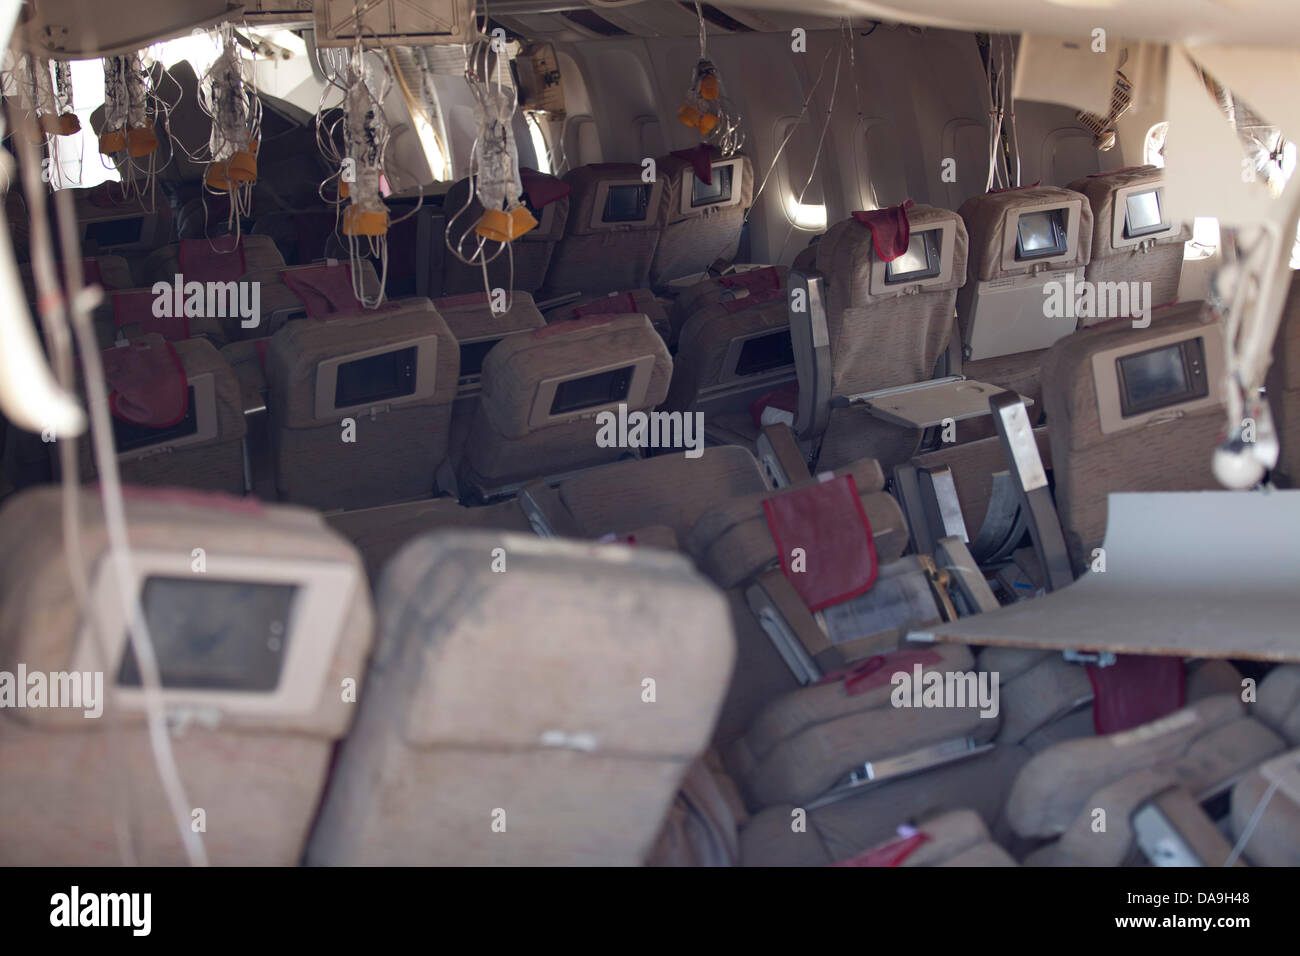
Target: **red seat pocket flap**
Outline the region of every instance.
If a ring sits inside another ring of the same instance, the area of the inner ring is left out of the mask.
[[[876,257],[883,262],[889,262],[899,257],[907,250],[910,240],[910,221],[906,211],[915,203],[909,199],[897,206],[867,211],[856,211],[852,213],[853,218],[871,230]]]
[[[362,304],[357,298],[354,291],[350,266],[341,263],[336,265],[326,265],[282,271],[281,276],[285,283],[303,302],[309,317],[323,320],[336,313],[354,312],[362,309]]]
[[[1087,670],[1094,692],[1094,727],[1098,734],[1116,733],[1151,722],[1182,708],[1185,702],[1184,663],[1180,657],[1120,655],[1112,665],[1103,668],[1089,663]]]
[[[110,388],[109,406],[113,416],[130,423],[155,428],[169,427],[180,422],[188,412],[188,380],[182,364],[173,346],[159,335],[152,334],[123,346],[111,348],[101,353],[106,381]]]
[[[809,609],[814,612],[850,599],[868,591],[876,583],[878,562],[871,529],[851,475],[845,475],[769,498],[763,502],[767,522],[779,555],[783,572]]]

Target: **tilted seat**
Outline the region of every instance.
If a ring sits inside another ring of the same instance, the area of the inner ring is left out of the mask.
[[[679,556],[661,551],[488,533],[442,532],[410,542],[388,565],[379,587],[380,635],[354,731],[343,748],[311,842],[307,862],[338,865],[638,865],[645,860],[688,767],[705,748],[733,662],[734,644],[722,596]],[[520,693],[521,674],[543,682],[545,693]]]

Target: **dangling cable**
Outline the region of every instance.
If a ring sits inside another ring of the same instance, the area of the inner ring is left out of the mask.
[[[509,65],[508,53],[503,43],[495,39],[481,39],[470,45],[467,52],[465,78],[477,104],[478,128],[470,155],[468,178],[469,191],[465,202],[448,221],[444,241],[449,252],[464,265],[482,268],[485,293],[492,294],[487,266],[504,252],[508,265],[508,297],[512,296],[513,278],[513,241],[536,227],[538,222],[521,199],[523,192],[513,126],[518,97],[512,82],[508,85]],[[463,227],[459,224],[477,198],[483,210],[473,227]],[[498,244],[490,252],[489,242]],[[473,247],[466,249],[467,239]]]
[[[238,242],[243,219],[251,214],[253,186],[257,178],[257,164],[261,119],[261,103],[250,83],[244,77],[243,65],[235,39],[233,23],[224,23],[218,30],[221,52],[199,83],[199,106],[212,120],[207,169],[204,176],[205,192],[228,197],[228,229]],[[205,233],[207,209],[205,196]]]
[[[685,100],[677,115],[680,122],[698,131],[704,141],[716,145],[727,158],[740,151],[744,144],[743,119],[727,96],[721,77],[716,67],[707,57],[707,33],[701,7],[698,1],[695,5],[699,27],[699,58],[693,71],[691,84],[686,93]]]

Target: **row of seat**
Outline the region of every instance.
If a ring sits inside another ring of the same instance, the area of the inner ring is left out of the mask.
[[[355,685],[369,642],[369,605],[360,559],[316,518],[296,509],[168,491],[130,493],[128,511],[144,602],[174,712],[221,715],[190,727],[176,743],[182,773],[212,825],[209,850],[217,862],[473,862],[674,862],[699,856],[701,803],[718,811],[703,833],[706,846],[735,846],[732,862],[788,865],[851,860],[901,823],[917,824],[937,855],[950,838],[930,814],[973,810],[952,838],[988,862],[1012,855],[1036,863],[1123,862],[1132,854],[1131,811],[1173,786],[1204,799],[1242,779],[1238,834],[1259,789],[1257,767],[1297,743],[1297,669],[1280,667],[1261,683],[1252,716],[1243,716],[1241,675],[1225,664],[1202,664],[1186,680],[1187,709],[1112,735],[1091,737],[1085,676],[1057,657],[989,649],[977,661],[963,647],[902,648],[813,686],[770,696],[746,719],[734,719],[735,687],[723,702],[736,632],[738,679],[756,660],[735,607],[679,558],[661,554],[678,532],[656,541],[646,526],[619,537],[633,546],[564,543],[486,532],[418,536],[389,561],[376,592],[381,626],[366,678]],[[702,459],[713,479],[679,509],[646,493],[687,462],[673,458],[623,463],[580,475],[552,501],[537,491],[510,502],[543,529],[581,515],[585,537],[646,521],[675,523],[695,561],[719,586],[780,561],[770,504],[833,483],[821,480],[773,493],[744,449],[714,449]],[[35,711],[5,733],[16,753],[42,751],[41,772],[10,777],[15,813],[0,844],[8,861],[111,862],[112,802],[103,798],[114,750],[78,713]],[[26,493],[0,516],[0,533],[25,547],[6,549],[5,607],[14,609],[0,645],[28,667],[89,659],[91,632],[78,618],[57,521],[58,494],[52,490]],[[175,863],[179,851],[148,761],[147,741],[115,593],[97,583],[93,590],[120,699],[124,751],[139,765],[128,801],[148,823],[145,860]],[[991,719],[976,707],[910,710],[889,706],[891,676],[914,668],[942,673],[984,672],[1001,683],[1001,712]],[[907,529],[875,463],[862,461],[851,470],[883,577],[907,544]],[[718,707],[731,731],[717,734],[735,793],[708,767],[689,771],[687,810],[667,806],[690,761],[705,749]],[[1261,861],[1294,852],[1294,840],[1278,845],[1295,812],[1278,799],[1263,844],[1247,844]],[[88,493],[82,508],[88,572],[107,567],[97,501]],[[1113,816],[1114,840],[1088,842],[1082,817],[1100,806]],[[57,821],[91,798],[101,810],[80,818],[84,839],[66,840]],[[521,672],[544,680],[546,695],[519,693]],[[332,774],[325,769],[330,740],[344,746]],[[875,785],[864,789],[849,773],[865,766]],[[204,548],[206,567],[194,567],[192,543]],[[310,811],[323,792],[324,810],[314,827]],[[521,669],[519,631],[531,634]],[[920,774],[889,773],[892,760]],[[728,818],[740,832],[716,832]]]

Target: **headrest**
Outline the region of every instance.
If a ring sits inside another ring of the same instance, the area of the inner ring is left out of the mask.
[[[525,201],[534,209],[541,209],[555,202],[568,197],[572,191],[571,187],[559,178],[528,167],[520,167],[519,172]]]
[[[159,297],[150,288],[114,292],[110,295],[114,329],[135,325],[145,334],[156,334],[169,341],[187,340],[191,334],[190,318],[183,307],[180,314],[161,316],[155,315],[154,306]]]
[[[703,570],[723,587],[735,587],[776,563],[779,556],[765,517],[764,500],[817,483],[815,477],[777,492],[764,492],[733,498],[713,506],[702,514],[688,535],[685,544]],[[884,491],[884,478],[879,463],[872,459],[861,459],[833,472],[835,476],[851,474],[866,517],[871,527],[878,561],[882,564],[895,560],[905,549],[908,536],[905,520],[895,499]]]
[[[354,548],[327,527],[318,514],[294,507],[262,504],[252,499],[178,489],[143,489],[123,488],[133,567],[143,580],[142,601],[164,682],[164,703],[171,709],[205,709],[215,714],[223,729],[290,732],[339,737],[350,723],[354,708],[339,691],[345,678],[360,678],[371,639],[371,611],[362,565]],[[103,660],[93,630],[79,613],[64,548],[59,488],[43,487],[16,494],[0,512],[0,670],[39,673],[101,671],[121,688],[114,701],[122,720],[132,727],[145,722],[137,680],[119,678],[134,671],[134,656],[126,652],[126,631],[97,490],[85,488],[79,500],[80,553],[90,585],[90,609],[101,625],[109,656]],[[7,709],[8,719],[86,730],[104,728],[108,720],[86,719],[79,708]],[[213,680],[227,682],[222,690],[211,689]]]
[[[664,342],[645,315],[611,315],[599,314],[549,325],[545,328],[506,337],[484,359],[482,379],[482,406],[494,428],[508,438],[520,438],[539,427],[593,417],[598,411],[616,406],[619,402],[579,407],[570,412],[549,414],[554,402],[544,399],[543,391],[555,392],[557,383],[594,375],[622,366],[630,369],[622,401],[632,410],[658,406],[666,395],[673,364]]]
[[[963,286],[966,277],[967,233],[961,217],[949,210],[916,203],[905,211],[909,240],[914,240],[919,234],[938,229],[940,234],[935,250],[938,267],[937,274],[914,282],[886,283],[887,261],[879,255],[873,230],[854,216],[835,224],[815,246],[817,269],[825,275],[836,290],[842,290],[848,298],[844,307],[862,306],[875,302],[888,301],[910,293],[949,293]]]
[[[324,320],[361,311],[393,311],[392,303],[381,304],[378,309],[366,309],[354,291],[354,279],[351,264],[340,263],[281,270],[279,274],[281,279],[303,303],[309,318]],[[360,277],[364,292],[365,276],[363,271]]]
[[[724,158],[718,148],[705,142],[691,149],[674,151],[656,161],[657,177],[665,183],[660,200],[663,205],[663,223],[669,224],[710,214],[720,208],[746,210],[752,205],[754,185],[752,161],[744,154]],[[725,195],[720,192],[698,206],[693,204],[696,178],[708,186],[717,186],[719,191],[728,183],[731,191]],[[727,177],[726,183],[713,184],[714,171],[728,166],[732,169],[719,175]]]
[[[1093,231],[1093,215],[1091,206],[1079,192],[1055,187],[1028,187],[971,197],[957,210],[970,236],[970,259],[969,278],[974,281],[989,281],[1010,276],[1077,268],[1090,262]],[[1016,242],[1015,225],[1019,213],[1036,207],[1067,207],[1070,217],[1077,217],[1077,225],[1072,230],[1068,220],[1064,225],[1077,236],[1072,253],[1067,258],[1033,259],[1018,262],[1012,261]]]
[[[664,209],[662,202],[663,176],[650,183],[643,182],[643,169],[639,163],[599,164],[575,168],[565,175],[564,182],[571,187],[566,235],[587,235],[606,232],[653,231],[662,229]]]
[[[179,257],[180,271],[187,281],[236,281],[247,272],[244,240],[240,237],[223,237],[211,241],[203,239],[184,239],[180,240]]]
[[[1211,312],[1205,302],[1187,302],[1156,310],[1150,326],[1144,329],[1133,329],[1130,319],[1120,319],[1083,329],[1061,339],[1048,350],[1041,363],[1041,379],[1044,384],[1044,412],[1052,423],[1051,433],[1054,449],[1065,441],[1072,450],[1081,450],[1100,443],[1109,437],[1103,431],[1103,418],[1099,400],[1095,355],[1114,349],[1124,349],[1124,354],[1141,353],[1147,344],[1171,334],[1206,329],[1206,347],[1221,340]],[[1217,407],[1215,378],[1207,364],[1208,404]],[[1208,353],[1205,358],[1221,367],[1221,360]],[[1103,364],[1113,372],[1114,362]],[[1114,379],[1114,389],[1120,388],[1118,380]],[[1107,400],[1117,401],[1112,394]]]
[[[590,535],[660,524],[669,526],[682,539],[700,515],[710,504],[740,495],[765,492],[768,486],[758,463],[748,450],[735,444],[706,447],[699,459],[690,460],[680,455],[660,455],[646,459],[621,462],[587,470],[560,483],[558,490],[562,501]]]
[[[696,311],[724,299],[746,297],[746,293],[769,291],[771,288],[786,289],[788,269],[783,266],[770,266],[715,278],[707,278],[678,292],[676,296],[676,305],[679,312],[688,318]]]
[[[538,226],[518,238],[515,242],[556,241],[563,235],[569,211],[571,187],[566,181],[521,166],[520,175],[524,191],[523,199],[536,214]],[[456,232],[462,235],[473,228],[483,211],[476,196],[471,196],[468,178],[454,182],[443,198],[442,207],[448,224],[456,217]],[[450,238],[454,246],[458,237],[454,235]],[[461,213],[468,200],[470,206]]]
[[[910,223],[907,211],[916,204],[910,198],[898,206],[868,211],[856,211],[852,213],[852,218],[869,229],[873,238],[873,248],[877,259],[886,262],[892,261],[905,253],[908,247],[910,235]]]
[[[589,319],[593,323],[599,320],[595,317],[622,314],[642,314],[648,317],[655,330],[666,340],[671,336],[671,323],[667,311],[651,290],[638,287],[629,291],[616,292],[606,295],[594,295],[546,312],[547,324],[558,325],[577,319]]]
[[[425,535],[408,544],[386,567],[376,592],[382,628],[373,667],[399,678],[393,703],[402,736],[412,747],[535,751],[566,746],[561,738],[582,735],[586,753],[678,759],[705,748],[732,668],[734,644],[728,607],[722,595],[694,571],[686,558],[656,549],[582,543],[501,533],[455,530]],[[660,686],[653,719],[648,720],[641,690],[648,675]],[[545,694],[518,694],[520,675],[531,675],[546,686]],[[508,573],[496,573],[485,557],[502,548]],[[490,704],[491,720],[483,720],[485,702]]]
[[[1091,249],[1091,259],[1112,255],[1117,248],[1133,248],[1127,244],[1116,245],[1115,217],[1120,217],[1119,234],[1123,243],[1123,222],[1127,212],[1126,204],[1119,201],[1121,190],[1138,185],[1160,185],[1163,181],[1163,170],[1155,166],[1148,165],[1131,167],[1092,175],[1069,183],[1066,188],[1087,196],[1093,215],[1093,233]],[[1160,245],[1185,242],[1192,235],[1185,223],[1171,233],[1152,237],[1149,241]]]
[[[488,293],[480,292],[434,299],[434,304],[459,342],[483,337],[488,334],[509,333],[544,327],[546,323],[531,294],[520,290],[509,292],[509,309],[502,313],[492,312]]]
[[[272,336],[267,351],[268,380],[272,421],[289,428],[309,428],[328,424],[337,425],[340,418],[331,405],[338,396],[337,390],[323,389],[321,374],[353,359],[360,360],[385,350],[411,346],[417,350],[413,393],[373,403],[393,406],[446,404],[455,398],[459,368],[459,349],[447,325],[428,299],[414,298],[395,302],[393,311],[365,311],[339,316],[327,322],[305,319],[290,321]]]
[[[129,343],[108,349],[101,354],[105,379],[110,390],[109,406],[113,415],[126,422],[154,428],[170,427],[184,420],[188,406],[188,382],[184,368],[172,345],[155,332]]]

